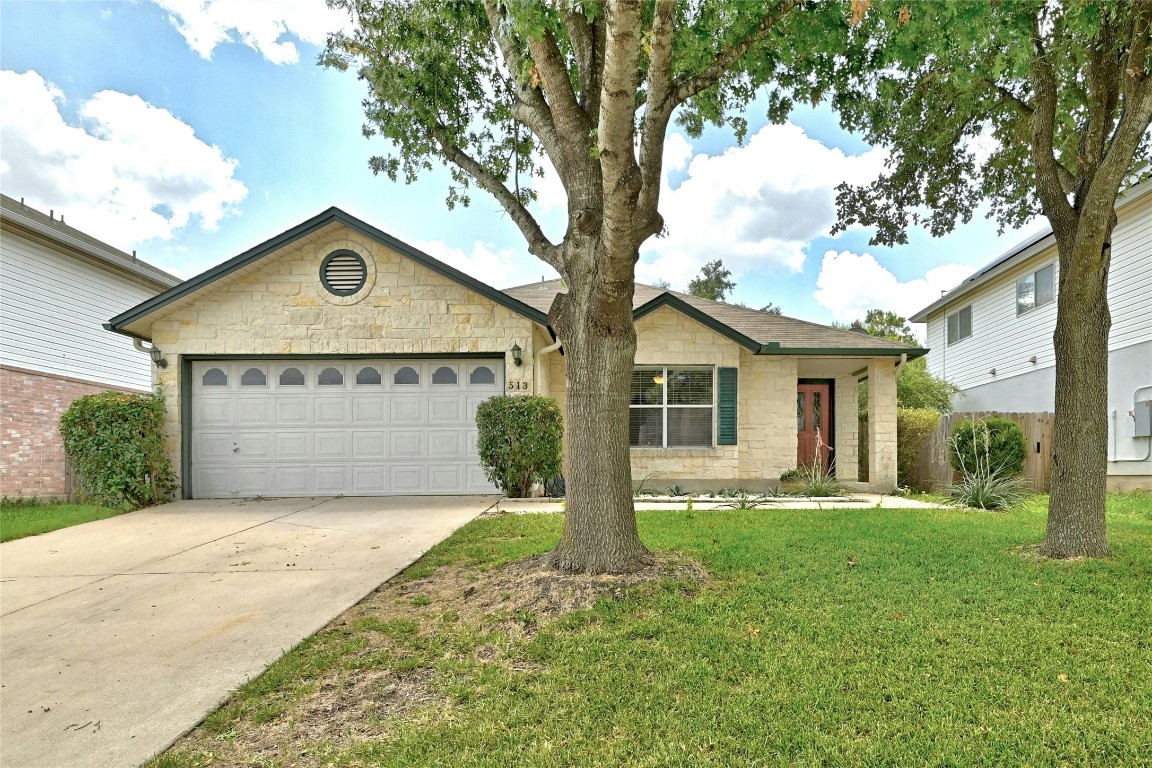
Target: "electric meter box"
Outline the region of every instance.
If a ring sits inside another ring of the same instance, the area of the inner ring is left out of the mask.
[[[1142,400],[1134,402],[1134,417],[1135,437],[1152,437],[1152,400]]]

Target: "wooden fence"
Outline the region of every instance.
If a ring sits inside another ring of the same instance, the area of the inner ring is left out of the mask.
[[[948,442],[954,425],[967,420],[996,417],[1012,419],[1020,426],[1025,436],[1026,455],[1023,473],[1037,491],[1048,492],[1050,483],[1052,455],[1052,435],[1053,413],[1035,413],[971,412],[946,414],[942,416],[936,432],[926,440],[919,451],[915,477],[911,483],[914,487],[927,491],[939,490],[953,481],[953,472],[948,456]]]

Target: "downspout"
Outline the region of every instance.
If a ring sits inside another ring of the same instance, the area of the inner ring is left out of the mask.
[[[907,353],[902,353],[899,361],[896,366],[897,375],[902,368],[907,362],[908,357]]]
[[[145,347],[140,339],[133,338],[133,345],[136,350],[142,353],[146,354],[150,356],[152,351],[155,347]]]
[[[548,354],[557,350],[562,346],[562,341],[557,337],[556,341],[550,345],[539,350],[534,355],[534,372],[533,387],[537,395],[542,395],[540,384],[542,376],[542,371],[543,357]]]

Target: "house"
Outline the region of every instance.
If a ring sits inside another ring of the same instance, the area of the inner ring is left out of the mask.
[[[1049,229],[1005,253],[910,318],[913,322],[928,323],[928,371],[957,385],[962,391],[955,404],[961,412],[1051,412],[1055,404],[1055,361],[1053,341],[1059,273],[1056,240]],[[1152,183],[1145,183],[1123,196],[1117,205],[1118,223],[1113,234],[1108,299],[1112,319],[1108,358],[1108,414],[1109,424],[1108,481],[1109,489],[1152,488],[1152,437],[1148,437],[1149,405],[1152,395],[1152,193]]]
[[[106,318],[176,285],[180,280],[71,227],[52,211],[46,215],[8,196],[0,195],[0,454],[0,487],[4,496],[59,497],[68,493],[63,447],[58,429],[60,417],[76,397],[108,390],[147,392],[153,383],[148,356],[135,349],[131,340],[106,331],[102,326]]]
[[[183,497],[439,494],[492,492],[475,453],[475,408],[484,399],[500,393],[540,393],[564,400],[566,360],[549,327],[547,310],[560,286],[555,281],[498,291],[335,207],[109,320],[107,328],[152,344],[167,364],[155,372],[168,402],[169,449],[181,476]],[[711,487],[773,483],[804,454],[836,465],[843,481],[857,480],[857,380],[870,376],[874,430],[868,436],[871,486],[886,491],[895,484],[895,379],[898,365],[926,350],[639,285],[635,313],[639,341],[630,422],[634,476],[667,482],[691,481]]]

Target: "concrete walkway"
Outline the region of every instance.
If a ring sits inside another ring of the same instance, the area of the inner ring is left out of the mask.
[[[180,502],[0,545],[0,766],[11,768],[129,767],[141,764],[183,734],[241,684],[408,565],[451,532],[494,505],[496,497],[389,497]]]

